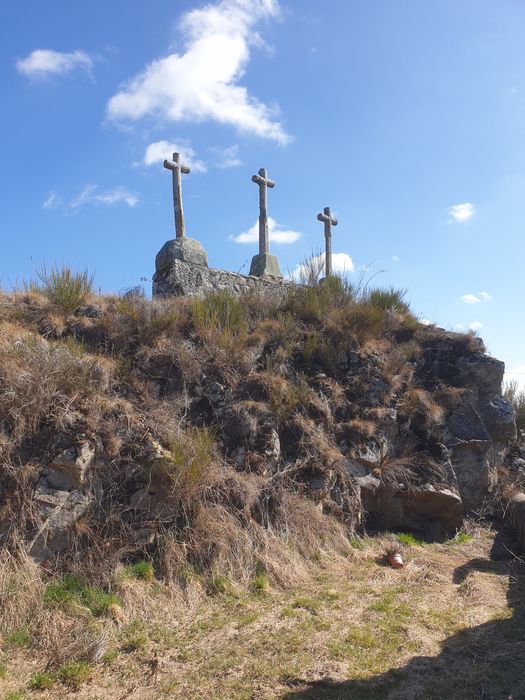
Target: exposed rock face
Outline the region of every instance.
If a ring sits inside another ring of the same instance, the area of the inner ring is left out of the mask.
[[[37,516],[38,530],[33,539],[29,548],[30,553],[36,561],[41,562],[52,557],[69,545],[75,524],[84,516],[95,499],[96,487],[93,478],[93,470],[95,455],[95,448],[81,437],[77,443],[60,452],[51,462],[47,471],[42,477],[35,491],[35,504],[37,508]]]

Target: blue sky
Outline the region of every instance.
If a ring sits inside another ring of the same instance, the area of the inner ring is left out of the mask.
[[[503,360],[525,386],[525,331],[522,273],[525,256],[525,3],[520,0],[370,0],[219,0],[209,3],[193,0],[91,0],[86,4],[61,0],[5,2],[0,9],[1,145],[0,200],[2,207],[0,277],[3,288],[33,276],[41,264],[69,263],[73,268],[94,270],[101,291],[120,291],[152,277],[155,253],[173,234],[170,176],[161,163],[175,145],[192,169],[183,184],[187,233],[205,244],[211,266],[246,272],[257,247],[252,231],[258,215],[258,194],[250,176],[263,166],[277,185],[269,194],[269,212],[274,221],[272,252],[278,255],[282,271],[293,271],[304,256],[323,247],[323,228],[315,215],[329,205],[339,218],[332,245],[339,261],[353,264],[352,279],[377,273],[376,283],[406,287],[413,309],[422,317],[449,328],[474,328],[483,336],[490,352]]]

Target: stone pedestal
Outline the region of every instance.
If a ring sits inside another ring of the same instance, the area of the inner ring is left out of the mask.
[[[270,276],[282,278],[283,276],[280,271],[278,260],[276,256],[268,253],[264,253],[253,256],[249,274],[255,276],[261,277],[266,276]]]
[[[155,262],[156,272],[166,274],[177,260],[193,265],[203,266],[208,267],[207,254],[201,243],[194,239],[184,237],[184,238],[168,240],[163,246],[157,254]]]

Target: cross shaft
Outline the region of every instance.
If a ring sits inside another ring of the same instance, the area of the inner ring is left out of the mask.
[[[180,162],[180,153],[173,153],[173,158],[171,161],[166,159],[163,164],[164,168],[171,170],[172,174],[173,197],[176,238],[180,239],[185,237],[185,228],[182,201],[182,181],[181,174],[189,174],[191,169]]]
[[[267,172],[265,168],[261,168],[257,175],[252,175],[252,181],[259,186],[259,203],[260,207],[259,220],[259,254],[269,254],[269,249],[268,215],[267,213],[267,188],[274,188],[276,183],[267,177]]]
[[[323,213],[319,213],[317,216],[318,220],[324,223],[325,247],[325,276],[328,277],[332,275],[332,242],[331,244],[332,235],[331,228],[338,225],[338,220],[332,216],[330,207],[324,207]]]

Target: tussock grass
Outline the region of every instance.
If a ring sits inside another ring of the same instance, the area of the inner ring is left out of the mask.
[[[44,266],[37,273],[42,286],[34,291],[41,291],[58,310],[66,316],[75,312],[81,306],[87,302],[93,291],[94,275],[85,270],[81,272],[74,272],[66,265],[60,267],[54,266],[48,269]]]

